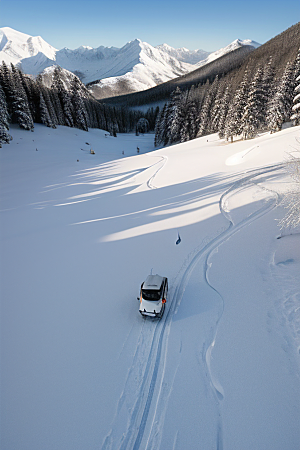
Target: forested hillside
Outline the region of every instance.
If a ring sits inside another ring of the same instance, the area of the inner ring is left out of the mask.
[[[260,130],[279,131],[284,122],[291,120],[297,125],[299,121],[299,108],[292,102],[299,103],[298,83],[297,79],[300,74],[300,55],[298,51],[300,44],[300,25],[299,23],[251,53],[240,68],[225,75],[217,75],[212,83],[207,79],[206,84],[193,85],[190,89],[182,91],[177,87],[161,111],[157,120],[155,141],[156,145],[167,145],[178,142],[182,142],[212,133],[218,132],[220,138],[225,138],[232,141],[234,136],[241,135],[244,139],[253,138]]]
[[[147,104],[166,102],[170,100],[171,93],[178,87],[183,91],[190,90],[192,86],[198,89],[198,93],[199,97],[203,97],[206,91],[217,75],[220,80],[225,78],[231,92],[235,91],[243,79],[246,68],[247,67],[249,74],[254,73],[258,65],[265,65],[271,56],[272,59],[275,77],[280,77],[284,72],[287,62],[295,59],[300,45],[300,22],[299,22],[259,47],[255,50],[251,47],[242,47],[229,54],[225,55],[217,60],[186,75],[175,79],[151,89],[141,92],[124,96],[121,96],[104,100],[106,104],[118,105],[139,106]]]
[[[114,136],[119,132],[126,132],[135,130],[140,118],[146,118],[148,122],[148,129],[154,130],[155,121],[158,110],[150,109],[147,114],[136,111],[130,111],[125,108],[121,108],[104,105],[95,100],[78,78],[74,75],[68,87],[66,87],[63,70],[58,65],[53,72],[51,87],[46,87],[41,76],[37,76],[36,80],[24,74],[12,64],[8,67],[4,62],[0,67],[0,143],[8,143],[11,139],[8,131],[11,123],[16,124],[26,130],[34,130],[34,123],[41,123],[53,128],[59,125],[78,128],[86,131],[90,128],[99,128],[107,131]]]

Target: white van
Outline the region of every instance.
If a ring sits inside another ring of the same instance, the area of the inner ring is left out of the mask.
[[[140,296],[138,299],[140,303],[139,311],[143,317],[144,316],[156,317],[161,318],[164,312],[167,298],[168,288],[168,278],[160,276],[156,274],[157,275],[149,275],[143,283],[142,283],[140,291]]]

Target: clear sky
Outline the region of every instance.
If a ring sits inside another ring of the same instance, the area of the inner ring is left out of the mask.
[[[73,49],[83,45],[97,47],[101,45],[121,47],[128,41],[138,38],[154,46],[165,43],[175,47],[185,47],[191,49],[200,48],[207,51],[213,51],[225,46],[237,38],[244,39],[252,39],[262,44],[300,20],[300,0],[191,0],[0,0],[0,27],[8,26],[24,33],[35,36],[40,35],[50,44],[59,49],[66,47]]]

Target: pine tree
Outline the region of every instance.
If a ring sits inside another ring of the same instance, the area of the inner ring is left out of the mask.
[[[65,125],[73,128],[74,124],[72,114],[72,106],[71,102],[70,95],[64,87],[61,77],[61,70],[59,66],[56,66],[54,70],[53,77],[53,82],[52,87],[54,90],[54,95],[58,98],[55,98],[55,102],[57,110],[57,114],[59,122],[61,122],[61,112],[62,110],[64,121],[63,125]]]
[[[219,136],[219,138],[224,138],[225,136],[225,126],[226,120],[228,113],[230,101],[230,96],[229,87],[227,86],[223,95],[222,100],[219,106],[219,111],[218,116],[219,116],[217,124],[217,129]]]
[[[172,92],[170,101],[168,105],[166,119],[166,123],[168,140],[168,144],[172,144],[180,141],[180,131],[183,119],[182,114],[182,104],[181,91],[178,86],[175,91]]]
[[[168,141],[167,134],[166,118],[166,114],[168,106],[166,103],[159,113],[156,120],[155,131],[155,138],[154,143],[155,147],[159,146],[161,144],[166,145]]]
[[[0,148],[2,147],[2,143],[9,143],[9,142],[12,138],[9,134],[8,132],[9,128],[9,115],[8,113],[6,99],[5,94],[0,83]]]
[[[187,106],[185,110],[184,117],[182,124],[182,126],[180,132],[180,142],[185,142],[196,138],[198,130],[198,115],[197,106],[195,101],[188,101]]]
[[[72,81],[71,87],[72,97],[72,103],[74,114],[73,112],[74,122],[74,126],[85,131],[88,131],[87,122],[87,111],[86,111],[84,102],[80,94],[80,89],[81,85],[80,80],[76,77],[74,77]]]
[[[197,137],[203,136],[211,132],[211,118],[212,120],[211,114],[212,106],[215,99],[219,81],[217,75],[212,84],[208,89],[203,101],[200,113],[199,126]]]
[[[291,118],[293,121],[295,126],[296,126],[300,125],[300,74],[296,79],[297,84],[295,90],[295,96],[293,102],[294,103],[292,109],[293,113]]]
[[[272,57],[270,57],[266,65],[264,66],[261,87],[262,92],[261,95],[262,121],[261,127],[267,127],[267,115],[268,107],[270,100],[274,97],[275,89],[274,76],[275,78],[275,72],[272,60]]]
[[[291,120],[293,120],[295,126],[300,125],[300,47],[295,62],[295,68],[294,77],[295,81],[294,96],[293,103]]]
[[[245,109],[247,102],[249,89],[248,78],[248,71],[246,67],[243,79],[232,100],[228,108],[228,112],[225,120],[224,129],[219,128],[219,137],[221,138],[225,136],[227,140],[233,141],[233,136],[241,135],[243,130],[242,125],[242,119]]]
[[[272,133],[281,130],[283,123],[289,120],[293,102],[293,86],[294,82],[293,78],[294,74],[294,65],[288,62],[285,70],[281,80],[278,81],[275,92],[268,106],[267,117],[267,124],[268,128]]]
[[[0,68],[0,83],[2,87],[5,94],[7,104],[7,108],[9,116],[11,117],[12,113],[13,91],[13,80],[11,71],[5,63],[3,60],[1,67]]]
[[[211,116],[211,132],[214,133],[218,131],[219,127],[219,123],[220,117],[222,113],[222,108],[224,105],[224,96],[226,87],[225,84],[220,81],[218,84],[218,87],[216,92],[216,96],[212,107]]]
[[[44,99],[42,92],[40,92],[40,114],[41,122],[47,126],[48,127],[53,127],[53,123],[50,116],[49,112]]]
[[[262,85],[263,73],[262,67],[258,67],[253,79],[252,83],[250,85],[249,95],[242,119],[243,139],[254,138],[264,121],[264,108],[263,104],[265,99]]]
[[[28,102],[27,96],[23,87],[21,79],[20,74],[13,64],[11,64],[11,68],[13,83],[11,99],[12,99],[12,121],[17,124],[22,128],[29,130],[34,128],[33,120],[31,114]]]

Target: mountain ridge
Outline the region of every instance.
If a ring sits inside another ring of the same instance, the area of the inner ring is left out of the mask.
[[[8,27],[0,28],[0,60],[17,65],[22,68],[24,73],[35,76],[43,72],[46,68],[57,65],[79,77],[81,81],[89,87],[91,93],[98,99],[145,90],[178,77],[185,75],[238,47],[249,46],[256,48],[257,43],[249,39],[243,41],[237,40],[225,47],[214,52],[207,52],[203,50],[189,50],[183,47],[176,49],[166,44],[159,45],[155,47],[138,39],[127,42],[122,48],[100,46],[96,48],[85,46],[81,46],[74,50],[64,48],[57,50],[39,36],[35,37],[19,32]]]

